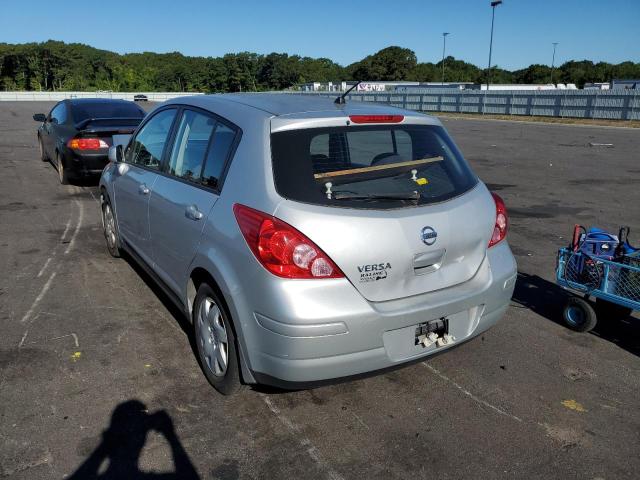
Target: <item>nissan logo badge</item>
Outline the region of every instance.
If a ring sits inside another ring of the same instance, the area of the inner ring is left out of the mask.
[[[433,228],[429,226],[426,226],[422,229],[421,234],[421,238],[423,243],[429,246],[433,245],[436,241],[438,235],[434,228]]]

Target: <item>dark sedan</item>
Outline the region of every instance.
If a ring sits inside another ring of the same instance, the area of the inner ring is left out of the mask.
[[[134,103],[129,101],[109,99],[71,99],[58,102],[48,115],[40,113],[33,116],[34,120],[42,123],[37,133],[42,161],[52,161],[58,171],[60,182],[64,184],[87,177],[99,176],[108,161],[108,150],[118,135],[130,135],[145,116],[145,111]]]

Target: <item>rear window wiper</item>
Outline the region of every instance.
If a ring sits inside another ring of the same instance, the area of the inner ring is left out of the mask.
[[[411,200],[416,201],[420,198],[420,194],[415,191],[413,192],[387,193],[381,194],[373,194],[349,192],[333,192],[333,198],[337,200]]]

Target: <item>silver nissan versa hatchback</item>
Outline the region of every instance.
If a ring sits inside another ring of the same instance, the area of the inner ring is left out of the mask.
[[[147,116],[125,146],[113,147],[100,183],[104,231],[109,252],[116,257],[124,250],[146,269],[193,323],[194,338],[203,372],[216,390],[229,395],[242,383],[259,383],[296,388],[400,365],[446,350],[487,330],[505,313],[515,284],[516,264],[505,238],[508,222],[505,204],[476,177],[438,119],[415,112],[359,102],[340,103],[312,96],[276,94],[234,94],[177,98],[160,105]]]

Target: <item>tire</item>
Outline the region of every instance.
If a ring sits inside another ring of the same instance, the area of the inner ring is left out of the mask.
[[[38,137],[38,142],[39,146],[40,156],[41,161],[45,162],[49,160],[49,159],[46,154],[42,140],[42,139],[39,135]]]
[[[56,168],[58,172],[58,176],[59,178],[60,184],[65,185],[69,185],[69,179],[68,174],[64,166],[63,158],[58,151],[56,154]]]
[[[624,319],[632,315],[633,309],[626,307],[598,298],[596,301],[596,310],[598,315],[601,319],[612,320],[619,320]]]
[[[571,296],[567,301],[563,311],[563,319],[566,326],[571,329],[578,332],[587,332],[593,329],[597,322],[596,312],[588,301],[579,297]]]
[[[235,336],[228,311],[216,292],[206,283],[202,283],[198,289],[194,302],[193,317],[194,336],[200,364],[205,376],[211,385],[219,392],[224,395],[230,395],[239,391],[241,387],[239,363]]]
[[[113,257],[118,258],[121,256],[120,243],[119,235],[114,213],[109,199],[104,192],[101,196],[102,204],[102,219],[103,231],[108,251]]]

